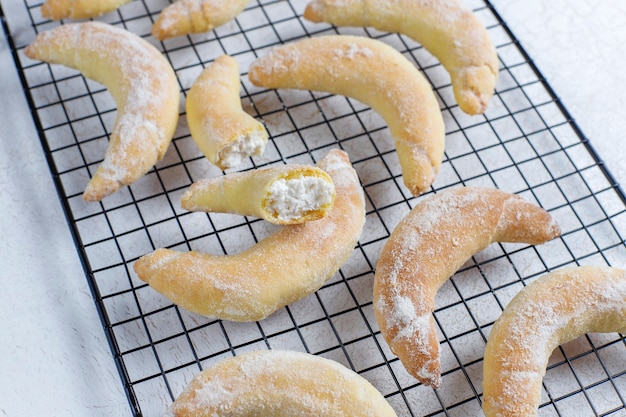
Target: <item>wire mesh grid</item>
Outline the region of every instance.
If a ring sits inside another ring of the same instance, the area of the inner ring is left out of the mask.
[[[98,203],[85,203],[80,194],[102,158],[116,113],[114,101],[104,87],[63,66],[34,62],[23,56],[23,49],[35,34],[60,24],[41,18],[41,0],[23,0],[30,25],[10,28],[14,53],[48,160],[134,415],[160,416],[194,374],[223,358],[260,348],[304,351],[338,361],[365,377],[386,397],[399,416],[482,415],[480,408],[483,351],[492,325],[512,296],[527,283],[549,271],[569,265],[626,265],[626,208],[623,194],[547,84],[491,5],[481,0],[467,2],[488,28],[498,50],[501,69],[496,93],[485,115],[469,117],[457,108],[447,73],[427,51],[407,37],[363,28],[340,28],[308,22],[301,17],[307,0],[253,0],[235,20],[208,33],[158,42],[149,36],[152,24],[168,0],[136,1],[98,19],[128,29],[147,39],[165,54],[176,71],[183,99],[197,75],[215,58],[225,53],[237,58],[242,70],[242,104],[247,111],[264,122],[271,137],[264,155],[247,160],[239,170],[292,162],[315,163],[335,146],[347,151],[365,190],[367,215],[364,231],[350,258],[320,290],[259,322],[236,323],[197,316],[173,305],[136,278],[131,265],[142,255],[160,247],[230,255],[251,246],[272,232],[275,227],[253,218],[224,214],[189,213],[180,208],[179,197],[193,181],[223,174],[205,159],[192,141],[183,112],[172,144],[164,159],[141,180]],[[435,315],[441,344],[443,383],[438,391],[424,386],[409,376],[380,335],[372,308],[373,273],[379,252],[395,226],[423,196],[413,198],[403,184],[394,145],[383,119],[368,107],[352,99],[319,92],[259,89],[247,81],[246,72],[251,61],[276,45],[331,32],[373,37],[398,49],[421,69],[435,90],[446,124],[446,149],[441,171],[429,193],[458,186],[489,186],[516,193],[550,211],[562,228],[562,237],[542,245],[494,244],[470,259],[438,292]],[[558,348],[552,355],[542,389],[540,415],[626,415],[626,346],[620,334],[590,334]]]

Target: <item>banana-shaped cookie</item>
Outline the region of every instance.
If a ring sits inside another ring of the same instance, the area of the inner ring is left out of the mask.
[[[374,288],[374,311],[382,334],[392,350],[399,358],[409,373],[426,385],[437,387],[441,385],[439,346],[434,319],[435,297],[438,290],[466,260],[493,242],[522,242],[532,244],[540,244],[559,235],[561,231],[548,212],[514,195],[496,189],[464,187],[438,193],[418,203],[397,226],[384,246],[376,266]]]
[[[388,125],[394,140],[405,184],[412,194],[417,195],[427,190],[439,171],[443,156],[445,136],[444,123],[438,103],[430,86],[420,72],[399,52],[380,41],[368,38],[344,35],[331,35],[310,38],[277,47],[251,64],[248,75],[253,84],[267,88],[291,88],[324,91],[354,98],[368,105],[380,114]]]
[[[207,32],[232,20],[245,9],[250,0],[178,0],[163,9],[154,24],[152,30],[152,34],[156,39],[163,40],[174,37],[190,34]]]
[[[142,257],[135,263],[134,268],[139,278],[180,306],[198,314],[236,321],[251,321],[263,319],[278,309],[314,292],[333,276],[352,252],[364,226],[365,218],[364,194],[358,178],[345,152],[333,149],[317,165],[329,174],[335,184],[336,196],[331,212],[320,220],[293,225],[284,226],[244,252],[233,255],[212,255],[193,251],[185,253],[167,249],[159,249]]]
[[[280,351],[255,351],[226,359],[197,374],[169,408],[166,417],[200,417],[219,416],[242,417],[246,416],[271,417],[396,417],[395,413],[383,396],[373,385],[357,373],[334,361],[302,352]]]
[[[626,332],[626,270],[608,267],[586,266],[566,268],[544,275],[522,289],[510,302],[491,330],[484,357],[483,408],[487,417],[501,416],[520,417],[535,416],[540,402],[542,382],[551,353],[558,346],[585,334],[593,332]]]
[[[42,33],[24,51],[29,58],[65,65],[78,70],[85,76],[103,84],[114,98],[117,105],[117,113],[104,159],[85,189],[83,196],[86,201],[98,201],[116,191],[123,185],[129,185],[141,177],[163,157],[170,143],[178,121],[180,93],[176,76],[171,66],[159,51],[146,41],[131,32],[97,21],[62,25]]]
[[[335,189],[331,177],[320,168],[306,165],[282,165],[274,167],[231,173],[222,176],[196,181],[185,193],[181,199],[182,208],[192,211],[231,213],[261,218],[275,224],[294,224],[321,219],[330,212],[335,196]]]
[[[186,107],[187,119],[191,135],[197,145],[207,158],[222,170],[234,167],[247,157],[259,155],[263,152],[269,136],[263,125],[243,110],[239,94],[240,88],[240,78],[239,65],[235,59],[227,55],[221,55],[203,71],[195,81],[189,91],[186,100]]]
[[[463,111],[471,115],[484,113],[493,94],[498,75],[498,60],[495,48],[487,30],[474,14],[457,0],[440,0],[434,1],[416,0],[313,0],[306,7],[304,17],[313,22],[326,22],[341,26],[371,26],[381,31],[398,32],[406,35],[420,43],[439,60],[449,73],[456,100]]]
[[[41,6],[41,13],[43,17],[55,20],[65,19],[63,18],[79,19],[99,16],[117,9],[133,0],[48,0]]]

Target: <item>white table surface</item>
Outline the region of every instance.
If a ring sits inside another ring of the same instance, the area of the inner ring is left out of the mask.
[[[626,183],[626,154],[624,113],[626,108],[626,53],[624,49],[626,42],[626,2],[618,0],[492,0],[494,5],[560,98],[574,119],[623,188]]]
[[[97,314],[37,136],[4,37],[0,37],[0,192],[2,207],[0,211],[0,279],[4,286],[0,298],[0,416],[42,415],[61,416],[131,416],[130,410]],[[622,50],[626,40],[626,3],[621,0],[492,0],[496,7],[546,77],[620,184],[626,184],[626,165],[622,162],[626,155],[624,105],[626,94],[626,53]]]
[[[3,35],[0,41],[0,162],[0,280],[5,288],[0,293],[0,416],[46,415],[55,416],[131,416],[130,410],[101,325],[44,156],[39,140],[8,50],[6,41]]]

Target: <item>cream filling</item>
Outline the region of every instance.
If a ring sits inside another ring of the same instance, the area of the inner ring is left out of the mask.
[[[289,221],[300,218],[310,212],[317,211],[332,203],[334,192],[334,185],[326,180],[312,176],[304,176],[300,177],[287,179],[280,179],[273,182],[269,189],[266,201],[266,209],[273,217],[282,221]]]
[[[257,132],[252,132],[247,134],[242,135],[221,150],[218,155],[219,161],[219,165],[225,169],[234,167],[240,164],[246,158],[253,156],[257,156],[263,153],[266,143],[266,138],[264,134]]]

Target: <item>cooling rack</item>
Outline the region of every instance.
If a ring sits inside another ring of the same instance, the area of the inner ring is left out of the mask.
[[[290,162],[314,163],[336,146],[348,152],[366,193],[367,222],[360,240],[342,269],[316,293],[282,309],[260,323],[234,323],[197,316],[175,306],[136,278],[131,266],[142,255],[159,247],[227,254],[247,248],[274,230],[261,220],[233,215],[190,213],[180,209],[179,197],[194,180],[223,174],[203,157],[190,137],[183,111],[173,142],[165,158],[141,180],[98,203],[83,203],[81,192],[103,156],[115,115],[115,104],[103,86],[86,79],[72,69],[28,60],[22,50],[40,32],[60,24],[41,18],[41,0],[23,0],[11,25],[5,27],[56,187],[81,258],[92,293],[134,416],[160,416],[194,374],[223,358],[260,348],[304,351],[336,360],[362,375],[384,394],[399,416],[480,416],[482,355],[491,326],[509,300],[525,284],[553,269],[583,264],[626,266],[626,197],[542,76],[488,0],[474,0],[467,2],[488,28],[499,52],[500,74],[496,93],[485,115],[468,117],[455,104],[447,72],[421,46],[404,36],[360,28],[338,28],[301,19],[306,0],[253,0],[235,20],[211,32],[159,42],[150,37],[150,28],[167,0],[136,1],[97,19],[130,30],[147,39],[163,52],[176,71],[183,99],[201,69],[224,52],[238,59],[242,70],[242,102],[246,111],[264,122],[271,137],[264,155],[247,160],[239,170]],[[382,339],[372,312],[372,277],[380,249],[397,223],[423,197],[412,197],[402,182],[397,157],[385,123],[373,110],[354,100],[318,92],[258,89],[245,77],[249,63],[275,45],[329,32],[374,37],[396,48],[417,65],[431,83],[438,98],[446,126],[446,150],[441,172],[429,193],[458,186],[489,186],[516,193],[550,211],[564,231],[561,237],[543,245],[494,244],[470,259],[438,292],[435,315],[442,349],[443,385],[437,390],[423,386],[408,375]],[[558,348],[552,355],[542,389],[540,416],[626,415],[626,345],[620,334],[590,334]]]

